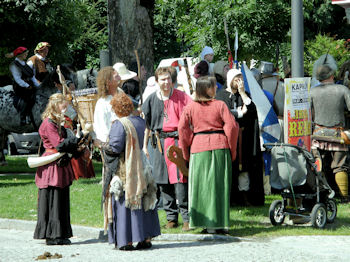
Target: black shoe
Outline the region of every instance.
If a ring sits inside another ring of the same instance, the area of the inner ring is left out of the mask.
[[[216,229],[215,232],[216,230],[216,234],[225,235],[229,235],[229,231],[226,229]]]
[[[119,248],[119,250],[126,251],[131,251],[135,250],[134,246],[132,245],[125,245],[127,246],[123,246]]]
[[[60,241],[60,245],[70,245],[71,243],[72,242],[68,239],[59,239]]]
[[[137,246],[136,247],[137,250],[148,249],[152,247],[152,243],[151,242],[143,241],[142,242],[138,242]]]
[[[60,239],[52,239],[48,238],[47,240],[46,238],[46,245],[61,245]]]
[[[72,242],[68,239],[57,238],[53,239],[48,238],[47,240],[46,238],[46,245],[70,245],[71,243]]]

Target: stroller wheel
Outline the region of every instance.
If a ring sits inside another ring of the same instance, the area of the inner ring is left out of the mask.
[[[327,213],[325,205],[321,203],[317,203],[313,208],[311,214],[311,222],[314,227],[319,228],[324,228],[327,220]]]
[[[274,200],[270,206],[269,210],[269,214],[270,220],[272,225],[276,226],[280,225],[284,222],[285,216],[283,209],[282,201],[280,200]]]
[[[333,223],[337,215],[337,205],[334,199],[328,199],[326,203],[327,211],[327,223]]]

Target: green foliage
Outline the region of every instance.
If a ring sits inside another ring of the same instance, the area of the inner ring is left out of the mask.
[[[346,61],[350,59],[350,54],[348,50],[345,45],[346,41],[342,39],[337,40],[333,37],[326,35],[318,34],[314,40],[309,40],[305,42],[304,66],[305,74],[312,75],[313,67],[314,62],[322,55],[327,53],[329,49],[329,54],[333,56],[337,63],[339,69],[342,64]]]
[[[227,57],[227,51],[226,38],[224,30],[224,18],[226,18],[227,22],[229,36],[232,52],[234,47],[235,28],[237,28],[239,35],[239,60],[250,60],[253,56],[263,60],[274,55],[276,43],[286,41],[286,33],[289,29],[290,5],[284,1],[257,1],[253,0],[247,1],[232,1],[228,0],[220,1],[220,4],[216,1],[180,0],[171,1],[163,0],[158,0],[155,9],[155,22],[159,16],[161,17],[168,16],[167,22],[172,23],[172,27],[177,34],[177,42],[180,38],[183,45],[182,53],[194,56],[198,56],[205,45],[212,46],[215,52],[216,60]]]
[[[98,65],[99,50],[106,47],[108,38],[107,29],[107,3],[103,0],[54,0],[50,1],[44,0],[39,1],[19,0],[6,0],[0,2],[0,30],[2,34],[0,41],[0,56],[4,58],[4,54],[9,53],[19,46],[25,46],[32,52],[39,41],[47,41],[52,45],[49,55],[54,65],[61,63],[71,63],[79,69]],[[0,59],[0,75],[9,75],[8,66],[12,59]]]
[[[210,0],[206,1],[200,0],[157,0],[154,13],[155,27],[155,42],[157,46],[156,61],[166,57],[176,57],[184,55],[198,56],[205,45],[213,46],[215,54],[214,60],[227,59],[227,47],[224,29],[224,17],[227,21],[231,50],[234,54],[234,43],[235,27],[239,34],[238,60],[244,60],[248,61],[252,58],[259,60],[275,61],[276,44],[280,42],[280,56],[285,55],[290,62],[291,51],[290,44],[291,38],[290,34],[291,20],[291,1],[277,0],[226,0],[218,1]],[[303,1],[304,9],[304,22],[305,40],[311,41],[319,34],[326,34],[330,32],[338,39],[348,38],[350,26],[346,23],[344,9],[338,6],[331,4],[331,0],[310,0]],[[278,66],[282,68],[281,58]]]

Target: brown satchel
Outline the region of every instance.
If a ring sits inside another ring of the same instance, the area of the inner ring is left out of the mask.
[[[182,149],[176,146],[172,145],[168,147],[167,152],[167,156],[170,161],[176,164],[180,171],[184,176],[188,176],[188,171],[189,171],[186,164],[186,160],[183,158]]]

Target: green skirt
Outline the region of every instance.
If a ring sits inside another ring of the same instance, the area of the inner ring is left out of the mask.
[[[230,197],[230,190],[232,178],[232,166],[231,157],[229,149],[219,149],[217,150],[200,152],[191,154],[189,172],[189,203],[190,227],[219,228],[229,228]]]

